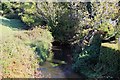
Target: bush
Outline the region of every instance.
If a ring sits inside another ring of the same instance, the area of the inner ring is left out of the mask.
[[[89,46],[86,46],[86,47],[82,52],[77,55],[79,56],[75,56],[75,63],[73,65],[73,69],[74,69],[78,72],[83,72],[85,67],[86,70],[90,69],[88,70],[91,71],[92,71],[92,67],[94,67],[97,63],[99,59],[100,52],[101,40],[101,36],[100,38],[101,34],[98,30],[96,33],[95,31],[90,40]]]
[[[28,26],[28,29],[33,27],[34,28],[36,26],[42,25],[42,18],[41,20],[38,16],[31,14],[26,14],[28,13],[24,14],[21,16],[21,20]]]
[[[37,52],[37,56],[38,54],[40,58],[39,59],[40,63],[45,62],[43,61],[47,61],[45,60],[50,56],[48,55],[52,55],[51,50],[52,46],[51,42],[53,41],[53,36],[52,38],[51,31],[50,33],[47,29],[35,28],[32,30],[30,30],[21,32],[15,36],[17,37],[25,41],[24,42],[24,43],[30,46],[31,46],[31,47],[35,52],[36,54]],[[23,35],[24,32],[24,37]]]
[[[53,36],[52,38],[51,32],[50,32],[46,29],[37,28],[33,29],[33,30],[34,31],[30,32],[34,34],[32,35],[36,37],[33,37],[32,41],[32,45],[34,45],[36,47],[35,50],[40,57],[41,61],[40,59],[40,62],[45,62],[48,57],[52,55],[51,48],[52,50],[52,46],[51,42],[53,41]],[[30,33],[29,32],[29,34],[30,34]],[[35,33],[36,33],[36,34],[35,35]],[[46,34],[47,34],[47,35],[46,36]]]
[[[106,43],[102,44],[102,48],[101,45],[101,37],[99,32],[94,32],[94,33],[90,40],[89,46],[86,46],[84,50],[81,51],[83,52],[75,54],[75,56],[74,61],[75,61],[73,65],[73,68],[76,72],[81,73],[87,76],[88,77],[94,78],[97,77],[109,77],[107,76],[112,77],[119,77],[120,72],[119,65],[120,67],[119,61],[120,63],[120,57],[119,53],[120,51],[118,51],[118,44],[114,44]]]
[[[73,65],[73,69],[77,72],[81,74],[81,73],[90,78],[94,78],[105,77],[105,78],[110,77],[115,78],[119,78],[120,72],[120,67],[119,69],[120,65],[120,51],[118,51],[117,44],[104,43],[101,48],[99,58],[97,62],[98,63],[94,65],[94,64],[96,60],[94,56],[95,55],[89,55],[94,53],[94,51],[91,51],[89,46],[88,48],[87,46],[86,51],[81,51],[83,52],[77,55],[79,56],[75,56],[75,63]]]
[[[117,44],[109,44],[109,47],[105,46],[104,45],[101,49],[100,62],[101,66],[103,67],[101,71],[104,76],[118,77],[119,77],[120,73],[120,67],[119,69],[120,65],[120,53],[119,55],[120,51],[118,51],[117,47],[115,48],[114,46],[117,46]]]
[[[30,2],[26,2],[21,4],[20,2],[12,3],[14,2],[4,2],[6,3],[2,3],[3,7],[4,16],[8,15],[7,16],[9,17],[14,16],[18,16],[21,20],[23,22],[27,25],[27,29],[29,29],[29,28],[41,25],[48,25],[49,30],[51,31],[55,39],[63,42],[67,42],[68,43],[73,41],[77,39],[78,41],[79,39],[79,38],[81,34],[81,30],[82,24],[80,24],[80,20],[83,20],[81,19],[83,15],[84,14],[78,14],[83,11],[79,9],[79,11],[78,13],[77,6],[75,6],[75,4],[67,3],[68,2],[62,3],[42,3]],[[83,4],[81,3],[79,4],[75,3],[79,6]],[[73,9],[74,5],[75,7],[77,9]],[[7,14],[8,11],[10,15]]]

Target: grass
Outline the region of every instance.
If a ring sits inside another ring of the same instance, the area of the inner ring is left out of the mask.
[[[4,17],[0,16],[0,24],[4,26],[9,27],[12,29],[22,29],[23,25],[24,26],[26,25],[19,20],[17,19],[8,19]],[[13,25],[13,23],[14,23],[14,24]]]
[[[118,50],[118,43],[102,43],[102,46],[107,47],[113,49]]]
[[[48,30],[44,29],[36,28],[32,30],[20,30],[18,26],[18,25],[22,26],[23,24],[18,20],[13,20],[7,19],[3,17],[0,17],[1,18],[5,20],[3,21],[1,25],[0,23],[0,51],[1,49],[0,56],[0,65],[2,65],[2,71],[0,72],[0,76],[2,73],[2,77],[5,78],[32,78],[36,77],[38,72],[37,73],[37,69],[39,66],[39,62],[41,62],[41,58],[37,53],[35,50],[37,46],[41,46],[38,48],[42,51],[42,53],[38,53],[40,54],[44,53],[44,55],[46,54],[45,51],[50,51],[51,47],[52,37],[51,33]],[[42,74],[39,72],[41,75],[37,76],[40,77],[43,77]],[[31,43],[32,44],[36,45],[33,47],[31,47]],[[40,41],[43,44],[39,44]],[[43,47],[42,49],[41,47],[42,45]],[[47,44],[44,44],[45,43]]]

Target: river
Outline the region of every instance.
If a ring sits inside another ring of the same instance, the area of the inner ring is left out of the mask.
[[[69,46],[67,44],[63,45],[62,45],[59,43],[55,43],[57,42],[53,43],[53,48],[54,58],[53,56],[54,60],[53,62],[46,61],[42,66],[39,67],[41,68],[37,68],[39,69],[37,70],[42,72],[42,75],[44,75],[44,78],[83,78],[83,76],[79,75],[73,71],[71,65],[72,67],[72,62],[71,51],[69,50],[71,50]],[[56,64],[56,66],[52,66],[55,64]],[[59,63],[62,62],[64,63]]]

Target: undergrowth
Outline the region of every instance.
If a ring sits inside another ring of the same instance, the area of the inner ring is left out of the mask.
[[[119,78],[120,72],[120,51],[118,49],[118,43],[104,43],[101,45],[99,59],[97,62],[95,58],[94,60],[94,55],[92,58],[89,56],[93,56],[89,54],[93,53],[92,54],[94,53],[90,50],[90,52],[88,47],[87,50],[82,52],[85,52],[83,53],[79,53],[81,54],[76,53],[75,59],[75,63],[73,65],[73,69],[77,72],[81,74],[81,73],[85,75],[86,77],[91,78]],[[96,62],[98,63],[94,65],[94,62]]]
[[[0,56],[0,64],[2,68],[0,75],[2,75],[3,78],[30,78],[39,77],[42,78],[43,76],[41,72],[39,71],[38,73],[37,69],[39,67],[39,63],[42,62],[44,62],[48,56],[48,53],[51,53],[51,48],[52,36],[50,32],[48,30],[44,29],[36,28],[32,30],[20,30],[16,29],[14,30],[10,27],[6,25],[2,25],[1,23],[0,28],[0,51],[1,49]],[[18,24],[16,23],[9,23],[12,24]],[[36,51],[37,48],[40,51]],[[37,74],[38,74],[40,75],[38,76]],[[35,46],[30,46],[33,45]]]

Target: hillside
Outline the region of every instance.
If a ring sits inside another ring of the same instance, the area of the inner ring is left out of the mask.
[[[19,30],[17,26],[20,25],[22,26],[23,24],[18,20],[12,20],[1,17],[0,17],[2,20],[2,24],[0,24],[0,43],[1,41],[0,48],[1,51],[0,56],[0,64],[1,64],[3,68],[2,67],[2,72],[1,72],[4,78],[12,77],[13,78],[18,78],[22,77],[29,78],[35,77],[35,75],[36,71],[39,66],[38,64],[43,61],[40,56],[40,52],[38,55],[37,52],[35,50],[37,47],[42,51],[42,57],[43,55],[45,59],[47,56],[46,51],[50,51],[49,50],[51,46],[52,37],[49,31],[38,28],[37,28],[33,30],[25,31],[27,30]],[[8,22],[4,22],[4,20],[10,21],[10,23]],[[36,46],[32,47],[30,46],[34,44]],[[47,32],[50,35],[46,35]],[[17,25],[12,25],[12,24],[16,24]],[[40,46],[42,47],[38,47],[39,46]],[[43,44],[44,43],[46,44]]]

